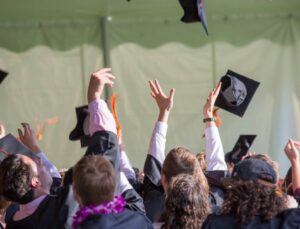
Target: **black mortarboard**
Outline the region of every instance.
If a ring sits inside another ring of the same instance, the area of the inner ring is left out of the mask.
[[[76,127],[71,131],[69,135],[69,139],[73,141],[80,140],[81,146],[81,147],[85,147],[88,146],[89,142],[91,137],[90,137],[88,129],[89,127],[89,118],[88,105],[84,105],[86,106],[76,107],[75,109],[76,113],[77,121]]]
[[[2,70],[0,70],[0,85],[2,82],[8,74],[9,73]]]
[[[12,135],[11,134],[7,134],[6,136],[1,139],[0,140],[0,161],[1,161],[7,156],[13,154],[20,154],[25,155],[33,159],[37,159],[39,157],[27,147],[19,141]]]
[[[246,110],[260,83],[230,70],[228,70],[225,76],[222,77],[220,81],[222,82],[221,90],[219,95],[216,100],[215,105],[221,108],[239,116],[242,118]]]
[[[204,4],[204,0],[179,0],[180,4],[184,11],[184,14],[182,18],[181,19],[182,22],[189,23],[201,21],[203,27],[207,35],[208,35],[208,26],[205,11]]]
[[[256,135],[240,135],[232,151],[228,152],[225,156],[225,158],[226,162],[230,162],[235,164],[239,162],[242,158],[242,157],[246,155],[250,148],[253,142],[256,137]]]

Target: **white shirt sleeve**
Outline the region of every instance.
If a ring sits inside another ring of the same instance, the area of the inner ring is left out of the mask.
[[[168,125],[164,122],[156,122],[151,138],[149,147],[148,154],[149,154],[154,157],[155,157],[162,165],[165,159],[165,151],[166,137]]]
[[[218,128],[214,126],[205,129],[206,147],[205,151],[206,159],[207,171],[222,170],[227,170],[227,166],[225,160],[224,152],[221,140],[219,133]]]
[[[42,152],[38,153],[37,155],[40,159],[43,164],[49,172],[51,176],[57,178],[61,178],[60,174],[55,165],[52,164],[48,159],[46,155]]]
[[[135,173],[134,171],[129,160],[125,151],[121,150],[120,155],[120,171],[123,172],[128,179],[134,179],[135,181],[136,177]]]
[[[124,193],[126,190],[133,189],[132,185],[131,185],[123,172],[120,172],[120,187],[119,185],[120,189],[120,194]]]

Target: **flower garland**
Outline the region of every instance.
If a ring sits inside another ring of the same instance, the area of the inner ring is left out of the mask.
[[[74,217],[73,216],[73,221],[72,225],[74,229],[76,227],[78,226],[88,217],[92,215],[102,214],[105,215],[113,213],[120,213],[124,211],[124,206],[125,208],[126,203],[125,199],[121,196],[116,196],[112,201],[100,204],[101,205],[92,205],[86,206],[77,211]]]

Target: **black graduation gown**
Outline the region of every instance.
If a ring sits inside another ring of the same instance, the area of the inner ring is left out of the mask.
[[[106,215],[94,215],[90,216],[79,225],[76,229],[100,229],[98,228],[105,229],[129,229],[133,228],[142,229],[151,229],[153,228],[152,224],[148,218],[143,214],[142,213],[126,209],[121,213],[114,213]]]
[[[65,201],[68,195],[70,186],[67,187],[59,190],[58,189],[56,195],[49,195],[41,202],[36,210],[29,216],[17,221],[13,221],[13,214],[11,214],[9,218],[6,219],[6,228],[9,229],[58,229],[63,228],[68,216],[68,208],[66,204],[65,206]]]
[[[144,184],[144,203],[147,217],[153,222],[158,222],[161,215],[165,210],[165,197],[163,188],[161,184],[161,176],[162,164],[153,156],[148,154],[144,166],[144,171],[145,175]],[[227,171],[210,171],[205,174],[208,178],[208,182],[210,187],[209,199],[214,213],[218,213],[223,203],[224,199],[224,192],[221,186],[221,178],[227,175]]]
[[[90,141],[85,155],[101,155],[111,162],[114,168],[117,182],[117,187],[120,182],[120,154],[117,136],[115,133],[108,131],[96,131],[93,135]],[[145,212],[145,209],[142,197],[133,189],[125,191],[122,195],[125,199],[127,204],[127,207],[132,210],[138,211]]]
[[[278,229],[300,229],[300,209],[290,209],[285,211],[284,211],[279,214],[268,221],[262,221],[261,217],[256,217],[253,221],[248,224],[241,225],[236,222],[237,218],[233,215],[217,215],[213,214],[209,216],[203,224],[202,229],[216,229],[220,228],[225,229]]]

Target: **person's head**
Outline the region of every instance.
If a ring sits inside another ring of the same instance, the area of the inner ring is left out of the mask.
[[[8,200],[22,204],[25,204],[31,201],[35,198],[43,194],[48,194],[52,183],[52,179],[49,173],[44,166],[41,161],[34,161],[30,158],[24,155],[15,154],[17,155],[11,155],[6,158],[1,162],[0,167],[0,194],[4,196]]]
[[[227,192],[222,209],[222,214],[234,214],[240,223],[248,223],[257,216],[261,216],[263,220],[268,220],[286,208],[284,199],[282,193],[278,189],[276,184],[277,180],[277,176],[275,171],[271,165],[265,161],[260,159],[246,159],[236,164],[233,170],[231,178],[224,183]]]
[[[166,205],[165,220],[163,228],[167,229],[180,228],[182,229],[187,228],[192,229],[201,228],[202,224],[211,210],[210,205],[208,198],[208,193],[201,184],[193,175],[187,174],[180,174],[174,177],[167,192],[166,200],[165,205]]]
[[[270,165],[271,165],[274,170],[276,174],[277,179],[279,176],[279,166],[277,162],[273,160],[272,159],[271,157],[265,154],[255,154],[253,155],[252,155],[248,158],[255,159],[259,159],[264,161]]]
[[[111,163],[103,157],[99,155],[87,155],[77,162],[77,163],[73,169],[73,187],[76,199],[81,207],[89,205],[96,205],[113,200],[116,183],[114,170]]]
[[[206,191],[208,191],[208,184],[206,178],[203,173],[201,169],[200,165],[195,155],[194,155],[187,149],[183,147],[179,147],[177,148],[173,148],[167,155],[163,164],[162,171],[162,184],[165,190],[166,191],[173,178],[178,175],[183,173],[185,174],[189,174],[195,176],[203,186]]]

